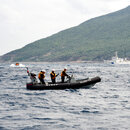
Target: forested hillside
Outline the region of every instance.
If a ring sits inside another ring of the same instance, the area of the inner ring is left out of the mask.
[[[130,6],[127,7],[127,8],[102,16],[91,19],[87,21],[86,21],[78,26],[67,29],[46,38],[44,38],[29,44],[22,48],[8,53],[0,57],[0,61],[75,61],[79,60],[94,61],[100,61],[104,60],[109,59],[113,56],[115,51],[117,51],[120,58],[121,57],[125,57],[130,58]]]

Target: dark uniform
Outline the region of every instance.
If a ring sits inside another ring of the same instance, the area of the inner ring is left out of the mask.
[[[61,82],[64,83],[65,76],[69,77],[66,73],[66,69],[64,69],[61,73]]]
[[[41,71],[38,75],[38,77],[41,83],[44,84],[45,84],[44,77],[45,79],[45,72]]]
[[[53,70],[50,74],[52,83],[56,83],[56,76],[57,76]]]

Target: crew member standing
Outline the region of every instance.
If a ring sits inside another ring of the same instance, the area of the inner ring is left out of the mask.
[[[60,74],[57,74],[56,76],[55,71],[53,68],[52,71],[50,74],[51,80],[53,84],[56,83],[56,77]]]
[[[44,84],[45,84],[44,77],[45,79],[45,70],[42,70],[38,75],[38,77],[41,83]]]
[[[63,68],[65,69],[61,72],[61,82],[64,83],[65,77],[65,76],[70,77],[66,72],[67,68]]]

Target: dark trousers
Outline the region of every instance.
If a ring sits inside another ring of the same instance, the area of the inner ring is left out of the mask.
[[[39,79],[42,84],[45,84],[44,79]]]
[[[63,75],[61,78],[61,82],[64,83],[65,77]]]
[[[56,83],[55,79],[51,79],[53,84]]]

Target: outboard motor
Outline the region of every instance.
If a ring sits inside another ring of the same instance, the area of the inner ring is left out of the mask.
[[[76,81],[73,75],[67,77],[68,79],[68,81],[66,82],[71,83],[75,83]]]
[[[73,75],[71,75],[71,81],[69,82],[74,83],[76,82],[76,81]]]

